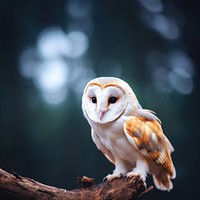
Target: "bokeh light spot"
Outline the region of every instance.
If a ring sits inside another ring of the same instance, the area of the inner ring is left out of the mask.
[[[192,79],[188,76],[187,77],[185,72],[180,73],[181,71],[179,70],[180,71],[174,70],[172,70],[169,74],[169,81],[175,90],[176,90],[180,93],[185,94],[190,94],[192,92],[193,88],[193,83]]]
[[[179,34],[179,31],[177,26],[174,21],[163,15],[159,14],[157,15],[155,15],[153,21],[152,25],[155,29],[156,30],[164,37],[168,39],[174,39],[178,38]]]
[[[39,58],[37,50],[33,48],[29,48],[31,49],[27,49],[21,54],[19,62],[19,71],[23,77],[24,75],[24,77],[29,79],[32,78],[34,76],[35,72],[40,61]]]
[[[56,27],[52,27],[52,28],[47,29],[41,33],[38,39],[37,45],[39,53],[40,53],[41,57],[47,59],[51,59],[62,55],[67,56],[71,48],[70,43],[66,35],[61,29]]]
[[[55,92],[48,92],[44,91],[42,94],[43,97],[47,103],[54,105],[60,104],[61,103],[67,98],[68,92],[66,88],[63,88],[62,90]]]
[[[41,63],[38,67],[38,68],[34,81],[36,85],[41,91],[42,95],[46,101],[48,103],[53,104],[57,104],[62,102],[66,99],[67,95],[67,86],[68,72],[69,74],[68,68],[65,62],[61,60],[50,60],[52,61],[48,61]]]
[[[143,18],[146,23],[152,28],[162,35],[164,38],[172,40],[177,39],[179,36],[179,31],[178,27],[173,19],[171,19],[162,14],[152,13],[143,12],[142,15]]]
[[[69,0],[71,1],[67,1],[66,6],[66,11],[69,15],[71,17],[75,19],[82,19],[86,17],[90,14],[91,8],[91,2],[88,0],[83,0],[85,1],[79,0]]]
[[[61,60],[54,60],[50,62],[47,61],[43,63],[41,63],[38,69],[36,78],[36,82],[37,86],[43,90],[48,91],[53,91],[57,92],[58,91],[66,85],[68,74],[68,69],[66,63]]]
[[[70,46],[71,46],[70,50],[67,55],[69,56],[67,57],[76,58],[82,56],[87,50],[89,43],[87,35],[81,31],[74,31],[70,32],[67,36],[70,42]]]
[[[185,53],[181,51],[175,50],[170,52],[168,60],[169,64],[172,69],[176,69],[180,71],[181,69],[182,73],[184,70],[186,74],[187,73],[191,78],[194,74],[194,66],[191,60],[186,53]]]
[[[152,12],[162,12],[163,8],[162,2],[159,0],[139,0],[140,3],[148,10]]]

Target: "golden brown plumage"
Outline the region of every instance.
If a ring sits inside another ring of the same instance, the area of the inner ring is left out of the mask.
[[[139,151],[140,149],[144,156],[149,162],[149,159],[155,161],[157,165],[161,166],[163,168],[162,173],[162,177],[164,173],[166,178],[162,181],[158,183],[160,187],[164,187],[163,184],[168,188],[170,184],[170,179],[175,177],[175,172],[172,160],[170,155],[173,150],[173,148],[164,134],[160,124],[158,120],[149,120],[148,118],[137,116],[133,117],[129,117],[129,118],[125,124],[126,133],[127,133],[131,136],[135,143]]]

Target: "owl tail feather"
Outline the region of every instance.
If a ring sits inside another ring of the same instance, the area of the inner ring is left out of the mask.
[[[154,185],[155,183],[156,188],[161,190],[166,191],[166,190],[169,191],[173,188],[173,185],[170,179],[170,176],[164,172],[162,172],[158,175],[153,175]]]

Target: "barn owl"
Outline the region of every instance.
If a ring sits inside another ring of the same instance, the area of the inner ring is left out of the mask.
[[[84,90],[82,98],[82,109],[84,115],[91,127],[91,136],[98,149],[106,156],[109,161],[115,165],[113,173],[106,176],[106,180],[110,181],[115,178],[119,178],[122,176],[133,177],[131,176],[139,175],[145,184],[147,174],[151,174],[153,176],[154,184],[158,189],[170,191],[173,187],[171,180],[176,177],[176,172],[172,161],[171,154],[174,150],[171,144],[163,132],[161,126],[161,122],[155,115],[153,111],[142,108],[133,91],[129,85],[124,81],[118,78],[112,77],[99,77],[101,78],[96,78],[87,83]]]

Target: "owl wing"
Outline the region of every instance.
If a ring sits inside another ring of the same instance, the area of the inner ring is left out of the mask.
[[[174,152],[174,149],[169,141],[163,132],[160,124],[160,120],[154,115],[152,111],[147,110],[143,109],[139,109],[137,116],[131,116],[129,117],[124,125],[124,131],[130,143],[138,150],[147,158],[154,161],[156,164],[162,166],[166,173],[170,175],[171,179],[175,177],[175,171],[172,160],[170,155],[173,150]]]
[[[92,128],[91,133],[92,139],[93,141],[96,145],[98,149],[102,151],[102,152],[107,158],[110,162],[114,164],[114,159],[110,151],[104,146],[99,137],[93,129]]]

